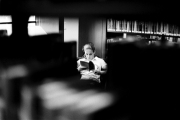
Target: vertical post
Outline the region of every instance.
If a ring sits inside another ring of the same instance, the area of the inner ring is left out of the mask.
[[[29,15],[21,15],[23,16],[17,15],[12,15],[12,35],[10,35],[14,38],[19,38],[16,40],[21,40],[21,39],[29,37],[28,36],[28,23]]]
[[[63,43],[64,41],[64,17],[59,17],[59,34],[61,34],[61,39]]]

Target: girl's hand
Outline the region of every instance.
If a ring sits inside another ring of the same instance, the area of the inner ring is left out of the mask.
[[[94,70],[94,73],[100,75],[101,73],[101,71],[99,70]]]
[[[80,71],[86,68],[80,65],[77,69],[79,70],[77,71]]]

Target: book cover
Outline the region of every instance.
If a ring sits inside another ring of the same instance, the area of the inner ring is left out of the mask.
[[[85,67],[86,69],[93,70],[95,69],[94,64],[92,61],[87,62],[85,61],[80,61],[81,66]]]

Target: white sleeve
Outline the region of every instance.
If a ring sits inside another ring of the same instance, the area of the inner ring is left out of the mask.
[[[102,68],[106,68],[107,67],[107,63],[102,59],[101,60],[101,66]]]
[[[80,58],[77,62],[77,67],[81,66],[80,65]]]

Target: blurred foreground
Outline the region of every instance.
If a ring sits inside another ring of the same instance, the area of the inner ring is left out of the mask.
[[[16,50],[12,53],[18,52],[18,57],[12,54],[10,57],[6,56],[1,57],[0,80],[1,93],[0,102],[0,120],[97,120],[101,119],[106,120],[144,120],[175,119],[179,118],[177,105],[179,101],[178,97],[179,91],[178,76],[179,70],[178,72],[180,58],[178,57],[180,52],[179,45],[170,45],[163,41],[157,44],[148,45],[145,43],[138,41],[133,42],[120,42],[108,44],[107,59],[108,67],[108,71],[104,78],[106,85],[105,89],[95,88],[89,86],[88,81],[80,81],[80,76],[76,68],[76,56],[74,50],[75,43],[68,43],[48,44],[44,44],[44,48],[41,50],[36,49],[28,52],[31,53],[21,58],[22,53]],[[53,45],[46,52],[44,54],[45,47],[47,45]],[[23,48],[29,48],[29,46],[24,46]],[[47,58],[47,52],[49,56]]]

